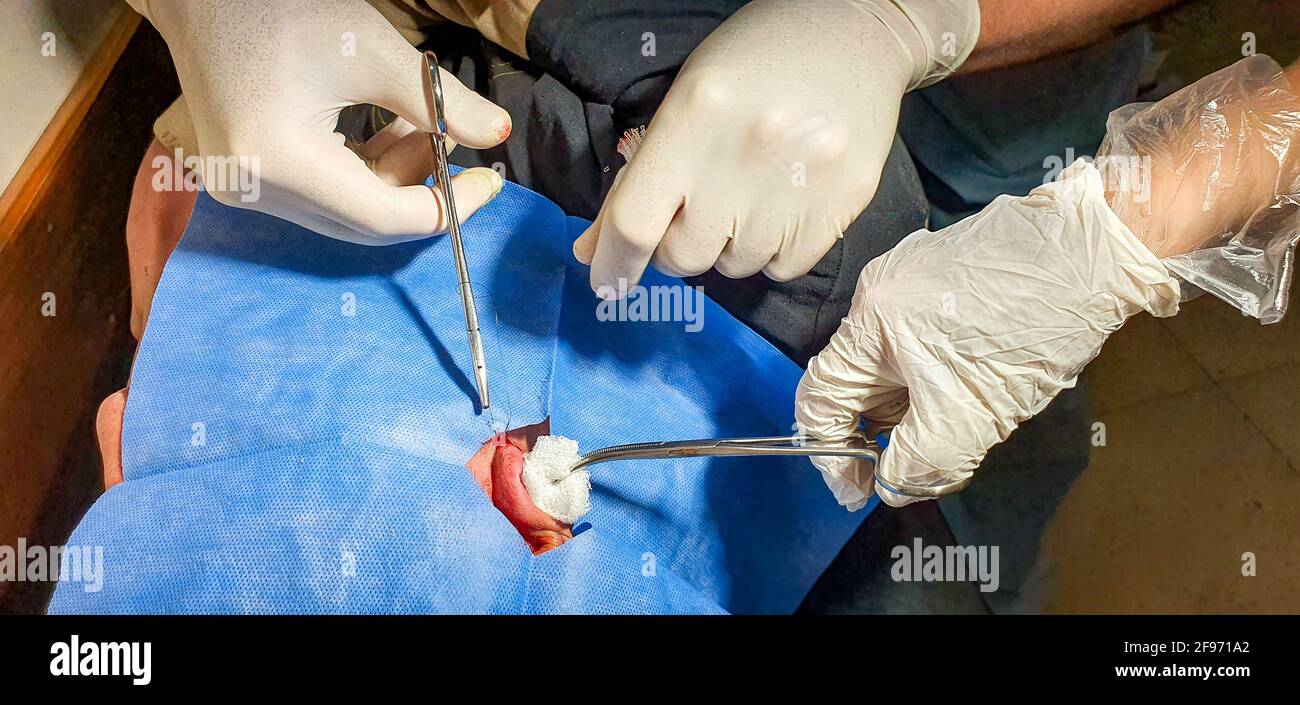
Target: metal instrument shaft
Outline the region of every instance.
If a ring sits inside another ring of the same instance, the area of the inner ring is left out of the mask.
[[[490,406],[486,361],[461,232],[460,225],[452,190],[448,158],[446,127],[442,87],[436,54],[426,50],[423,55],[424,63],[424,82],[430,110],[434,120],[434,131],[430,133],[430,141],[435,163],[434,179],[444,204],[457,275],[459,291],[463,306],[476,386],[481,408],[485,410]]]

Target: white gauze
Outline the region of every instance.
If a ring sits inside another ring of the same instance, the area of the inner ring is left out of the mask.
[[[559,521],[572,524],[590,509],[590,476],[587,470],[572,471],[573,467],[580,459],[577,441],[561,436],[544,435],[537,438],[530,452],[524,456],[523,482],[527,491],[538,508]]]

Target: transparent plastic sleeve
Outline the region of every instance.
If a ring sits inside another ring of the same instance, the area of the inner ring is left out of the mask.
[[[1193,287],[1182,286],[1184,300],[1202,289],[1267,324],[1281,319],[1287,307],[1296,247],[1300,239],[1300,152],[1295,145],[1300,133],[1300,102],[1276,61],[1259,54],[1234,63],[1155,103],[1124,106],[1111,114],[1097,158],[1113,211],[1179,278]]]

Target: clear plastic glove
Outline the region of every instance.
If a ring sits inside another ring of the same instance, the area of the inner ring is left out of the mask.
[[[1292,254],[1300,236],[1300,151],[1294,143],[1300,132],[1300,101],[1276,62],[1264,55],[1255,55],[1207,76],[1156,104],[1129,105],[1111,113],[1106,136],[1096,159],[1107,185],[1109,202],[1119,217],[1176,275],[1268,324],[1282,319],[1292,274]],[[1185,295],[1197,290],[1185,286]]]
[[[673,276],[695,275],[715,267],[724,275],[738,279],[761,271],[779,282],[808,273],[872,200],[895,133],[900,100],[906,90],[936,81],[955,70],[975,46],[979,16],[976,0],[757,0],[730,17],[690,55],[628,165],[621,171],[596,220],[573,246],[576,258],[591,265],[591,283],[596,293],[620,291],[620,280],[635,285],[648,263]]]
[[[1147,178],[1120,179],[1118,159],[1105,164],[1110,182],[1093,166],[1081,160],[1025,197],[1000,197],[978,214],[938,232],[917,231],[863,270],[850,312],[828,346],[810,364],[797,390],[795,415],[801,432],[820,438],[842,437],[857,426],[861,417],[898,424],[876,470],[892,484],[931,488],[971,477],[989,449],[1046,406],[1060,390],[1072,387],[1083,367],[1097,355],[1107,337],[1139,310],[1166,317],[1177,312],[1181,286],[1166,262],[1208,251],[1236,233],[1249,233],[1251,246],[1279,256],[1238,259],[1233,272],[1259,282],[1283,282],[1283,307],[1297,231],[1292,143],[1300,131],[1295,97],[1276,81],[1278,67],[1250,58],[1111,125],[1106,155],[1115,156],[1122,136],[1134,154],[1151,155]],[[862,507],[874,492],[896,507],[914,501],[875,484],[869,464],[820,457],[815,462],[838,500],[852,510]],[[1197,137],[1187,129],[1216,128]]]
[[[429,236],[447,230],[446,211],[437,194],[421,184],[432,168],[426,132],[433,129],[422,82],[422,58],[378,11],[362,0],[198,0],[182,2],[131,0],[131,5],[152,21],[165,39],[176,65],[202,153],[205,189],[221,202],[272,214],[334,238],[365,244],[386,244]],[[499,144],[511,132],[508,114],[443,72],[449,136],[457,142],[479,148]],[[334,131],[340,109],[357,103],[374,103],[403,117],[372,138],[359,158]],[[491,169],[471,169],[452,179],[458,212],[464,219],[499,192],[501,180]],[[221,169],[240,168],[239,179],[227,173],[211,173],[217,157],[231,160]],[[367,161],[385,167],[373,172]]]

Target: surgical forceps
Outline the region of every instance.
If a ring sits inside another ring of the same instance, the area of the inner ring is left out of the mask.
[[[880,428],[873,438],[862,428],[847,437],[827,440],[813,439],[797,435],[787,436],[722,439],[707,439],[638,443],[607,447],[584,454],[573,467],[575,471],[598,463],[622,460],[694,457],[780,456],[831,456],[857,458],[871,463],[877,483],[894,494],[917,498],[935,498],[960,491],[970,484],[971,477],[934,486],[921,486],[882,477],[878,470],[880,453],[887,448],[892,426]]]
[[[464,312],[476,385],[481,408],[485,410],[490,406],[486,362],[457,212],[450,182],[443,94],[436,54],[426,50],[423,54],[424,66],[424,87],[434,123],[434,131],[429,133],[431,147],[436,165],[434,177],[445,207],[458,281],[459,290]]]

